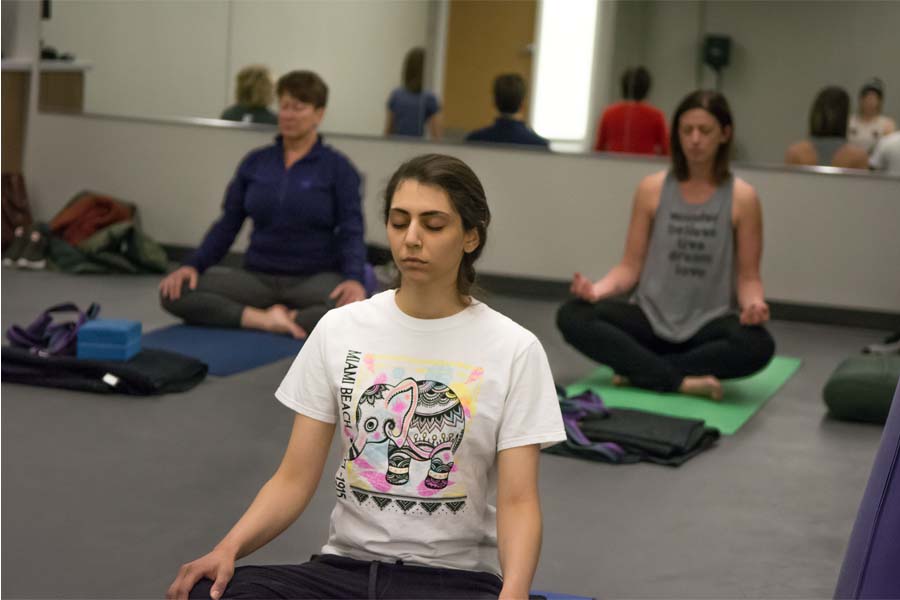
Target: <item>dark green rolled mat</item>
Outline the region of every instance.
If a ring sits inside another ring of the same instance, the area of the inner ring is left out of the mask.
[[[823,397],[831,415],[836,419],[884,424],[891,406],[892,399],[900,377],[900,355],[864,355],[851,357],[843,361],[830,377],[823,390]]]

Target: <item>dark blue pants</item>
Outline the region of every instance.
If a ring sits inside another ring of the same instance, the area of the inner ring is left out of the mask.
[[[375,561],[363,561],[331,555],[316,556],[309,562],[298,565],[249,566],[237,568],[222,598],[249,599],[272,599],[277,598],[329,600],[370,599],[419,600],[424,599],[496,599],[502,587],[502,579],[491,573],[427,567]],[[190,598],[209,600],[212,581],[203,578],[191,591]]]
[[[684,376],[713,375],[720,379],[731,379],[751,375],[766,366],[774,354],[775,342],[763,326],[743,326],[736,315],[728,315],[715,319],[701,328],[694,336],[684,342],[676,343],[665,340],[655,334],[650,323],[639,306],[619,300],[602,300],[594,304],[575,299],[562,305],[557,314],[557,324],[566,341],[593,360],[609,366],[618,374],[628,378],[633,386],[664,392],[678,391]]]

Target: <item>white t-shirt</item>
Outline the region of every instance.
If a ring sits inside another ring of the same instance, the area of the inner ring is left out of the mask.
[[[395,560],[431,566],[500,573],[497,555],[495,501],[498,451],[531,444],[548,445],[566,438],[549,364],[541,344],[532,333],[478,301],[453,316],[437,319],[416,319],[405,314],[395,304],[395,291],[386,291],[370,299],[330,311],[316,326],[275,394],[280,401],[300,414],[329,423],[338,423],[342,435],[343,457],[335,477],[336,505],[332,513],[329,539],[322,552],[366,560]]]
[[[889,134],[880,140],[870,158],[870,166],[874,169],[892,174],[900,174],[900,131]]]
[[[856,145],[864,149],[867,153],[871,154],[875,146],[881,138],[885,136],[886,132],[893,129],[893,119],[884,115],[880,115],[868,122],[862,120],[858,114],[852,114],[849,120],[847,132],[847,139],[849,143]]]

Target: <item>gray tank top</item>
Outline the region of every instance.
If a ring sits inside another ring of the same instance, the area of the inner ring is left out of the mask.
[[[734,251],[732,217],[733,177],[721,184],[709,200],[701,204],[689,204],[682,197],[677,181],[670,171],[666,176],[652,228],[647,254],[638,285],[632,299],[644,312],[658,337],[674,342],[682,342],[693,336],[707,323],[735,309]]]
[[[815,149],[817,156],[817,165],[831,166],[833,162],[833,158],[837,151],[847,143],[846,139],[842,137],[832,137],[825,136],[821,137],[810,137],[809,140]]]

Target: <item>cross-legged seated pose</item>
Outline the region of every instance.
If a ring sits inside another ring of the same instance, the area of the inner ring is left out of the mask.
[[[267,330],[304,338],[328,309],[366,298],[363,284],[365,257],[359,176],[348,159],[323,143],[318,131],[327,100],[327,85],[313,72],[295,71],[281,77],[276,87],[279,100],[278,126],[280,133],[273,145],[254,150],[243,159],[226,192],[222,216],[211,227],[197,251],[179,268],[162,280],[160,287],[162,308],[191,324]],[[242,271],[203,273],[224,257],[248,216],[254,224]]]
[[[281,464],[236,525],[210,553],[183,566],[167,593],[168,598],[444,598],[491,598],[526,599],[538,560],[542,527],[537,483],[539,446],[566,439],[547,357],[536,336],[471,296],[475,262],[484,247],[490,215],[482,186],[473,172],[457,158],[427,154],[404,163],[392,177],[386,190],[384,215],[392,254],[400,272],[400,287],[328,312],[312,333],[275,394],[295,414],[293,431]],[[342,459],[333,481],[337,500],[331,518],[329,539],[318,557],[302,564],[235,568],[235,561],[271,541],[300,516],[315,491],[336,429],[341,439]]]
[[[719,399],[722,393],[720,380],[747,376],[765,367],[774,353],[774,341],[762,325],[770,318],[759,270],[763,243],[761,205],[753,186],[729,173],[729,155],[734,123],[725,97],[710,91],[696,91],[683,100],[674,114],[671,130],[672,169],[648,176],[640,182],[635,197],[623,260],[596,283],[576,272],[570,290],[577,297],[560,307],[556,321],[565,339],[585,355],[614,369],[617,382],[659,391],[688,393]],[[630,301],[613,298],[631,292]]]

